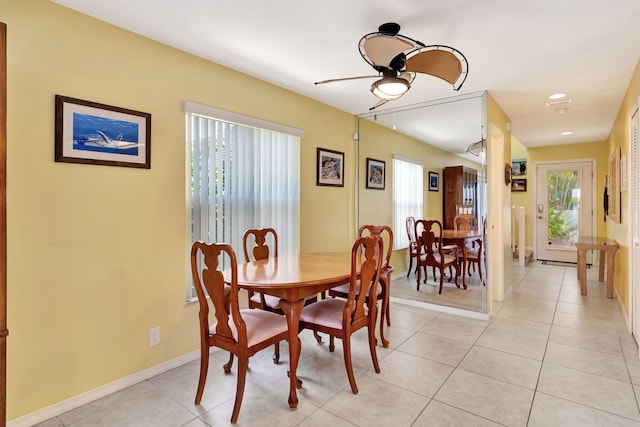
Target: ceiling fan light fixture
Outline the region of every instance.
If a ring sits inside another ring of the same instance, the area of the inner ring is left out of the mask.
[[[410,83],[403,78],[392,76],[386,76],[372,84],[371,91],[375,96],[382,100],[388,101],[397,99],[407,92],[410,87]]]

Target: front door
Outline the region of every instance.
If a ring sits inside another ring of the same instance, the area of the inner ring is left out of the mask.
[[[537,258],[541,260],[577,263],[575,244],[578,237],[593,235],[594,225],[593,213],[594,209],[593,200],[593,161],[573,161],[546,163],[537,163],[536,168],[536,204],[535,208],[536,226],[536,248]]]

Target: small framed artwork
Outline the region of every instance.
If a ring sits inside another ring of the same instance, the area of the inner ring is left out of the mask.
[[[512,176],[522,176],[526,175],[527,171],[527,160],[523,158],[521,159],[513,159],[512,162]]]
[[[61,162],[119,166],[150,169],[150,151],[151,115],[147,113],[56,95],[55,100],[55,162]]]
[[[376,160],[371,158],[367,158],[366,161],[367,180],[366,189],[372,189],[385,190],[385,161]]]
[[[317,186],[335,186],[344,187],[344,153],[336,151],[321,148],[317,148]]]
[[[428,186],[429,191],[439,191],[439,173],[429,171],[429,188]]]
[[[526,192],[527,190],[527,179],[523,179],[521,178],[519,179],[512,179],[511,186],[511,191],[514,192]]]

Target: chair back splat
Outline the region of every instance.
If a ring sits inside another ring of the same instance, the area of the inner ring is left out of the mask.
[[[194,404],[200,404],[205,386],[210,356],[209,347],[217,347],[230,352],[229,361],[223,366],[225,373],[230,373],[235,355],[238,359],[238,370],[236,396],[231,418],[231,424],[237,421],[243,397],[249,358],[262,349],[288,339],[288,328],[286,320],[283,316],[264,310],[240,309],[238,299],[237,264],[236,256],[232,248],[226,244],[209,244],[202,242],[196,242],[192,245],[191,256],[191,269],[199,304],[199,322],[201,347],[199,380]],[[224,256],[229,260],[231,281],[225,281],[221,260]],[[213,307],[216,323],[210,324],[210,303]]]

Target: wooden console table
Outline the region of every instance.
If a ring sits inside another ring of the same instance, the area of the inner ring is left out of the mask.
[[[577,276],[580,282],[581,294],[586,296],[587,292],[586,261],[586,254],[588,250],[600,250],[599,273],[598,278],[600,282],[604,281],[605,255],[606,254],[607,273],[606,282],[606,296],[613,299],[613,286],[615,266],[615,255],[619,248],[619,245],[614,240],[598,237],[585,236],[579,238],[575,244],[577,251]]]

